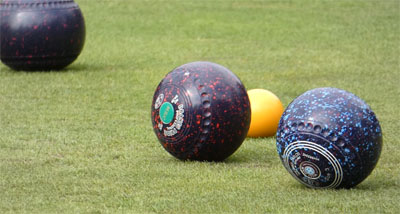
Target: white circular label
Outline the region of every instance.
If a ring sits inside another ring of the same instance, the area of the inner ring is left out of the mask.
[[[322,146],[313,142],[305,141],[297,141],[289,144],[285,149],[282,157],[285,166],[292,175],[294,177],[303,184],[312,188],[335,188],[341,184],[343,177],[343,170],[338,160],[332,153]],[[313,185],[317,182],[324,184],[323,186],[319,186]]]

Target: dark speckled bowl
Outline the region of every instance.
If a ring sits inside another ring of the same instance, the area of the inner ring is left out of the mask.
[[[380,125],[373,111],[365,102],[350,92],[334,88],[318,88],[306,92],[294,100],[286,109],[281,118],[277,134],[277,149],[282,162],[291,175],[306,186],[314,188],[350,188],[360,183],[372,172],[378,161],[382,147],[382,134]]]
[[[164,149],[177,158],[183,160],[217,161],[221,161],[231,155],[239,148],[246,136],[249,128],[251,114],[249,100],[247,93],[239,78],[226,68],[220,65],[209,62],[194,62],[180,66],[169,73],[160,83],[155,92],[151,108],[152,113],[151,117],[154,130],[158,138]]]
[[[63,68],[72,63],[80,54],[84,45],[85,37],[85,28],[84,19],[80,9],[76,3],[72,0],[4,0],[0,5],[1,31],[0,37],[1,43],[1,61],[8,66],[16,70],[55,70]]]

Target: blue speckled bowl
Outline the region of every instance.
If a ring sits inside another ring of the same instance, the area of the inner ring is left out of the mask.
[[[277,134],[277,151],[285,167],[294,178],[308,187],[317,188],[350,188],[360,183],[372,172],[378,161],[382,146],[382,134],[380,125],[373,111],[365,102],[353,94],[343,90],[334,88],[318,88],[306,92],[295,99],[286,109],[281,118]]]

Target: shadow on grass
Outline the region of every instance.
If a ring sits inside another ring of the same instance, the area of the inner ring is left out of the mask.
[[[386,180],[381,179],[373,178],[375,179],[368,180],[361,183],[352,189],[356,190],[360,190],[365,191],[369,190],[374,191],[381,189],[400,189],[400,182],[394,178],[393,178],[389,180],[385,179]]]
[[[220,161],[216,161],[198,160],[181,160],[172,156],[168,158],[163,158],[163,160],[159,160],[160,162],[167,163],[187,164],[206,164],[215,165],[222,164],[220,165],[227,164],[231,164],[240,163],[251,162],[240,158],[236,158],[228,157],[227,159]]]
[[[319,191],[324,191],[345,192],[367,192],[371,191],[374,192],[378,190],[389,189],[399,189],[400,187],[400,183],[394,179],[389,180],[385,180],[375,179],[373,181],[371,180],[372,181],[367,180],[362,182],[356,186],[351,188],[347,188],[329,189],[331,188],[316,189],[308,187],[294,180],[291,186],[291,188],[302,189],[300,190]]]
[[[65,73],[78,72],[91,71],[95,71],[104,69],[104,67],[102,66],[98,66],[91,64],[74,63],[64,68],[56,70],[15,70],[9,67],[5,66],[1,67],[1,71],[13,73],[33,73],[31,74],[38,73]]]
[[[181,164],[185,164],[189,165],[192,164],[196,164],[217,165],[243,165],[243,167],[250,168],[254,168],[267,167],[272,164],[270,161],[266,161],[260,156],[261,157],[254,156],[254,155],[250,158],[244,154],[233,154],[233,155],[224,160],[220,161],[211,161],[203,160],[205,161],[197,160],[181,160],[176,158],[172,156],[168,158],[162,158],[164,159],[158,161],[165,163]]]
[[[170,162],[193,163],[208,163],[212,165],[224,164],[233,165],[243,165],[243,167],[253,168],[265,167],[277,164],[282,165],[278,155],[274,143],[273,145],[268,142],[265,142],[265,140],[270,140],[273,138],[259,138],[251,141],[246,141],[231,155],[225,159],[221,161],[210,161],[188,160],[180,160],[171,156],[172,157],[166,161]]]

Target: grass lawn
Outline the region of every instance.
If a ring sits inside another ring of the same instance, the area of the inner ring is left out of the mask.
[[[85,48],[75,63],[60,72],[16,72],[0,64],[0,213],[283,213],[398,213],[400,208],[400,141],[397,133],[400,128],[400,1],[394,0],[283,1],[239,0],[77,0],[86,18],[87,34]],[[216,62],[230,69],[241,79],[247,89],[264,88],[274,92],[286,107],[295,97],[312,88],[329,86],[341,88],[352,92],[366,101],[376,113],[382,126],[384,145],[379,163],[370,176],[354,189],[328,190],[314,190],[303,186],[290,176],[279,160],[274,138],[246,139],[237,152],[222,163],[182,162],[172,157],[162,148],[153,132],[150,117],[150,108],[154,90],[163,77],[174,68],[182,64],[200,60]]]

